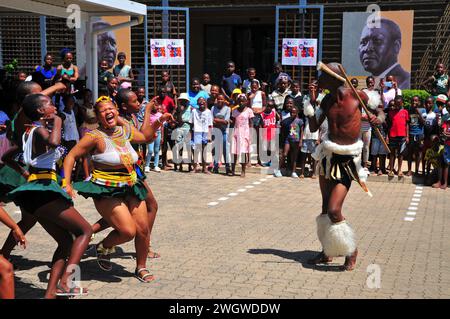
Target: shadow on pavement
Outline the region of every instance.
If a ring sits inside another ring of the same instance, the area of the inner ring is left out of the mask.
[[[45,289],[38,287],[31,283],[25,282],[23,282],[21,278],[15,276],[15,298],[18,299],[36,299],[43,298],[45,294]]]
[[[261,254],[274,255],[282,258],[291,260],[302,264],[302,267],[308,269],[312,269],[320,271],[324,271],[341,272],[343,271],[342,265],[339,265],[335,263],[325,264],[320,264],[316,265],[308,263],[308,261],[316,256],[320,252],[308,250],[292,252],[275,249],[249,249],[247,253],[254,254]]]
[[[50,261],[31,260],[17,255],[13,255],[10,257],[10,261],[13,265],[15,271],[24,271],[32,269],[37,267],[44,266],[50,267],[51,265]]]

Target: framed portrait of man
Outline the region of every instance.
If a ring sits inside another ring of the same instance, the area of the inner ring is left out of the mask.
[[[364,12],[345,12],[343,18],[342,62],[348,73],[352,76],[361,80],[370,75],[375,76],[377,85],[382,78],[393,74],[400,89],[409,89],[411,80],[412,39],[413,31],[414,11],[409,10],[407,11],[382,11],[378,20],[373,20],[373,14]]]

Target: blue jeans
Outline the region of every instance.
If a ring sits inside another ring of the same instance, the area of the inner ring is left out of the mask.
[[[219,163],[222,156],[223,155],[225,165],[227,170],[229,169],[229,152],[230,152],[228,140],[228,134],[225,130],[222,135],[222,145],[217,145],[220,144],[220,141],[214,143],[213,145],[215,146],[214,151],[214,169],[218,169]]]
[[[161,131],[159,131],[158,130],[156,139],[151,143],[147,144],[147,152],[145,164],[146,167],[149,167],[150,165],[151,158],[154,152],[154,168],[158,167],[159,161],[159,157],[161,142]]]

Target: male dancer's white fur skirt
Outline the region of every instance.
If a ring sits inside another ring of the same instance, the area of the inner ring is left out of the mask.
[[[328,257],[350,256],[356,251],[356,243],[355,234],[352,228],[345,220],[337,223],[332,223],[327,214],[321,214],[316,218],[317,224],[317,234],[323,248],[324,254]]]

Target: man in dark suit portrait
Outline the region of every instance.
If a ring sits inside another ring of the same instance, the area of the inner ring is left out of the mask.
[[[379,79],[385,78],[388,74],[395,76],[398,82],[398,88],[403,89],[410,89],[410,73],[404,70],[398,61],[398,57],[402,43],[402,35],[399,26],[394,22],[388,19],[382,18],[380,21],[380,27],[370,27],[366,25],[362,32],[360,42],[359,49],[360,61],[365,70]]]

